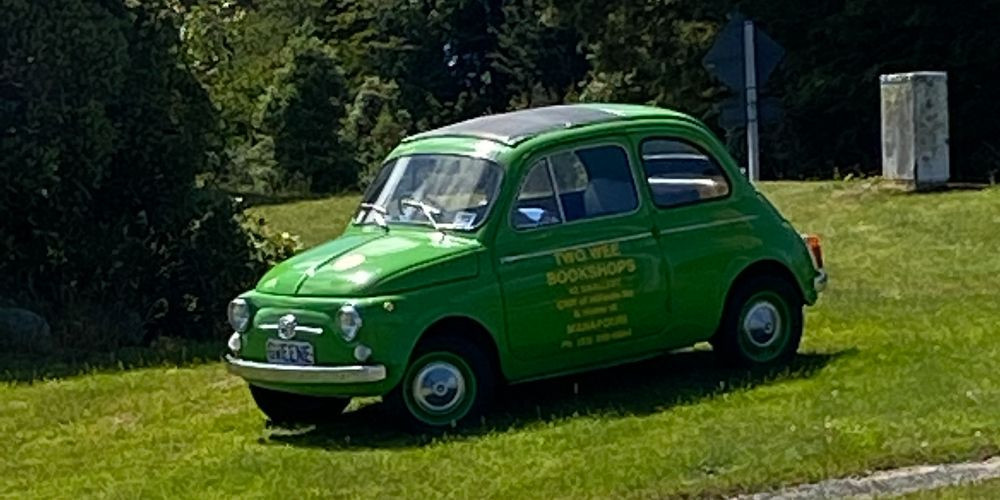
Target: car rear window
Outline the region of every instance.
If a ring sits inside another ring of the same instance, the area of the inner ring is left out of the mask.
[[[679,140],[663,139],[650,139],[643,142],[641,149],[643,166],[655,205],[662,208],[679,206],[727,197],[730,192],[730,184],[722,169],[711,157],[689,144]]]

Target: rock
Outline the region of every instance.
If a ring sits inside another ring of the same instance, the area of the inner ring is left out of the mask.
[[[50,351],[53,346],[51,331],[48,322],[36,313],[21,308],[0,308],[0,349],[7,351],[41,353]]]

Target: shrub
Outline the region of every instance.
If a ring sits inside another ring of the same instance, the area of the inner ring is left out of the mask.
[[[95,348],[131,343],[167,332],[180,336],[210,336],[223,321],[225,300],[252,284],[269,261],[287,252],[283,242],[272,243],[246,227],[234,202],[195,182],[198,175],[217,170],[220,144],[214,107],[178,57],[175,13],[157,2],[134,3],[76,0],[10,0],[0,12],[0,52],[5,56],[0,71],[0,215],[0,293],[48,312],[55,333],[62,332],[64,346],[72,343],[72,336],[83,331],[82,323],[120,326],[112,338],[94,338]]]

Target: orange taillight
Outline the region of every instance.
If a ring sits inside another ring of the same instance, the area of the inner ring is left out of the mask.
[[[802,236],[812,256],[817,269],[823,269],[824,267],[821,243],[819,236],[810,234]]]

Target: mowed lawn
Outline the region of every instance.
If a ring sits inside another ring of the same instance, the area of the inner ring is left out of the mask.
[[[292,431],[268,428],[240,380],[227,376],[220,362],[84,374],[60,379],[0,384],[0,495],[15,497],[433,497],[552,498],[701,496],[747,492],[919,463],[978,459],[1000,453],[1000,189],[923,194],[899,194],[859,181],[841,183],[768,183],[762,188],[800,230],[821,233],[833,282],[817,306],[808,310],[802,354],[789,369],[749,373],[718,368],[705,350],[668,355],[641,364],[510,388],[481,431],[441,437],[411,436],[394,430],[374,403],[348,413],[336,425]],[[336,234],[358,198],[354,196],[256,208],[254,213],[313,244]],[[978,489],[957,489],[952,492],[998,493],[1000,486],[994,481]]]
[[[989,480],[969,483],[937,489],[919,492],[902,496],[901,500],[966,500],[971,499],[994,500],[1000,497],[1000,480]]]

